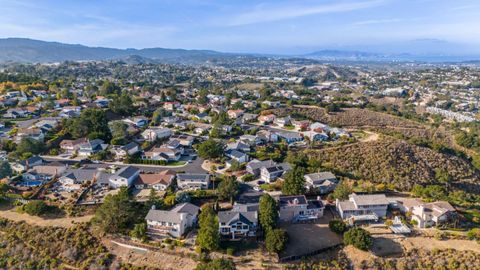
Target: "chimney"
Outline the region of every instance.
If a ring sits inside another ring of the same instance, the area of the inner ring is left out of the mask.
[[[299,204],[299,201],[296,197],[293,201],[293,202],[295,205]]]
[[[151,207],[152,210],[156,210],[156,205],[154,203]]]
[[[319,196],[315,197],[317,198],[317,201],[321,201],[321,197]]]

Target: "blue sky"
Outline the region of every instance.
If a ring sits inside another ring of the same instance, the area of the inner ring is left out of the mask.
[[[480,1],[466,0],[269,0],[262,1],[244,0],[215,1],[211,0],[71,0],[0,0],[0,37],[24,37],[52,41],[121,48],[135,48],[156,47],[198,49],[209,49],[231,52],[286,53],[302,53],[323,49],[341,49],[385,52],[436,53],[464,54],[480,53]]]

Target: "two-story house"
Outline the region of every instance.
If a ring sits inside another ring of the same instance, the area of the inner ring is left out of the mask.
[[[307,174],[304,176],[305,180],[305,184],[307,188],[311,188],[315,189],[321,194],[325,194],[333,191],[338,183],[338,181],[334,174],[330,172],[318,172],[320,173],[315,173]]]
[[[233,240],[241,238],[250,237],[255,237],[258,227],[258,211],[238,211],[232,210],[230,211],[222,211],[218,212],[219,226],[219,231],[222,236],[229,238]]]
[[[390,203],[384,194],[376,194],[358,195],[354,193],[349,196],[349,200],[341,201],[337,199],[336,204],[336,208],[342,219],[347,220],[347,219],[353,222],[360,221],[377,221],[381,218],[386,218],[387,209]]]
[[[140,171],[135,167],[131,166],[125,166],[120,169],[114,173],[114,174],[109,177],[109,183],[112,188],[118,188],[122,186],[125,186],[130,187],[138,176]]]
[[[177,185],[179,189],[186,190],[195,190],[208,189],[210,182],[210,178],[209,174],[202,174],[184,173],[180,173],[182,174],[177,174]]]
[[[454,207],[449,203],[445,201],[436,201],[438,202],[427,203],[423,203],[419,205],[413,206],[412,213],[412,220],[415,220],[419,228],[423,228],[430,227],[442,224],[452,220],[456,216],[456,211]]]
[[[183,203],[168,211],[151,209],[145,218],[147,225],[147,231],[148,235],[154,238],[160,238],[170,236],[178,238],[184,235],[186,231],[196,223],[198,214],[201,208],[189,203]]]
[[[278,197],[279,213],[279,220],[286,222],[295,222],[311,220],[315,220],[323,216],[323,212],[325,207],[320,198],[318,198],[315,200],[307,200],[306,195],[301,195],[285,196],[283,195]]]

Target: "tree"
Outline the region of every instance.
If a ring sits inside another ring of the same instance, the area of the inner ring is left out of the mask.
[[[134,224],[135,219],[137,210],[134,206],[128,191],[127,187],[122,186],[118,193],[114,195],[110,194],[106,196],[102,205],[98,208],[92,221],[97,227],[105,233],[111,233],[126,232],[124,231]]]
[[[277,205],[276,201],[268,194],[266,193],[261,196],[259,203],[259,222],[265,232],[267,232],[270,230],[274,229],[276,227],[278,216]]]
[[[100,94],[103,95],[117,94],[120,90],[120,87],[113,83],[109,81],[104,81],[100,88]]]
[[[218,187],[218,193],[220,200],[224,200],[229,199],[233,204],[233,201],[234,197],[238,194],[239,190],[239,185],[234,176],[229,176],[231,177],[224,177],[224,178],[220,183]]]
[[[343,234],[347,229],[347,224],[341,220],[335,219],[331,220],[330,219],[329,226],[330,230],[338,234]]]
[[[236,268],[234,263],[232,260],[223,258],[218,258],[220,259],[215,259],[211,261],[207,262],[202,262],[197,265],[195,269],[196,270],[235,270]]]
[[[344,233],[344,244],[347,245],[352,245],[357,248],[363,250],[367,250],[372,246],[373,242],[372,238],[369,232],[361,228],[353,228]]]
[[[286,173],[285,180],[282,187],[282,193],[285,195],[295,195],[304,194],[305,192],[305,181],[304,177],[305,173],[305,169],[301,167],[295,166],[294,168]]]
[[[108,120],[104,111],[100,109],[92,108],[88,108],[90,109],[83,110],[79,117],[69,120],[67,124],[68,132],[75,138],[80,138],[84,137],[88,135],[95,135],[95,137],[100,138],[106,141],[109,141],[111,137],[110,130],[108,126]]]
[[[333,194],[332,192],[332,195],[334,199],[344,200],[347,199],[349,195],[353,192],[352,188],[346,182],[342,181],[335,187]]]
[[[39,216],[45,214],[48,210],[48,205],[43,201],[39,200],[35,200],[29,202],[23,206],[23,209],[27,214],[32,215]]]
[[[305,153],[301,152],[297,152],[289,151],[286,158],[286,162],[293,165],[294,166],[306,168],[308,165],[308,158]]]
[[[196,240],[196,244],[200,247],[202,251],[213,251],[218,249],[220,240],[219,231],[218,219],[212,207],[208,205],[208,207],[203,208],[199,216],[199,226],[198,235]]]
[[[12,169],[10,165],[7,161],[1,161],[0,164],[0,179],[2,179],[6,177],[8,177],[12,175]]]
[[[128,129],[128,125],[125,123],[121,121],[116,121],[111,124],[111,129],[112,137],[115,138],[125,138],[128,136],[127,129]]]
[[[199,145],[197,150],[200,157],[208,159],[212,159],[221,157],[223,154],[224,148],[223,144],[212,139],[208,139]]]
[[[117,114],[119,114],[123,116],[128,116],[132,114],[135,110],[134,105],[133,107],[133,102],[129,94],[125,92],[124,92],[119,96],[115,96],[111,102],[109,103],[109,107],[111,111]]]
[[[144,223],[141,223],[135,224],[134,228],[130,231],[129,235],[134,238],[138,239],[142,241],[146,241],[147,239],[147,224],[143,222]]]
[[[285,248],[288,241],[288,235],[285,230],[281,229],[275,229],[267,231],[265,242],[265,246],[267,250],[271,253],[277,253],[281,252]]]
[[[43,150],[44,149],[44,145],[43,143],[32,138],[22,138],[22,139],[18,145],[17,144],[16,152],[18,156],[22,156],[26,153],[30,153],[34,155],[40,154]]]

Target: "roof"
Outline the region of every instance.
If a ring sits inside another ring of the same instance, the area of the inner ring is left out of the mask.
[[[138,145],[138,144],[134,142],[131,142],[121,147],[121,149],[127,151],[132,149],[139,146]]]
[[[306,195],[299,195],[287,196],[281,195],[278,200],[279,200],[279,205],[280,207],[296,205],[303,204],[307,204],[307,200],[305,196]]]
[[[135,174],[139,171],[136,167],[130,166],[125,166],[127,167],[123,167],[117,171],[114,175],[125,178],[129,178]]]
[[[321,172],[317,173],[313,173],[305,175],[305,177],[311,179],[313,183],[318,182],[322,182],[326,180],[329,180],[336,179],[335,175],[333,173],[329,172]]]
[[[240,158],[246,156],[246,154],[237,150],[233,149],[231,149],[226,151],[226,155],[231,157]]]
[[[229,224],[232,222],[236,221],[240,221],[247,224],[257,223],[258,219],[258,214],[256,211],[246,212],[225,211],[220,211],[219,213],[218,211],[218,218],[220,223]]]
[[[188,173],[184,173],[182,174],[177,174],[177,180],[180,181],[188,181],[188,180],[192,181],[196,181],[207,182],[209,175],[207,174],[198,174]]]
[[[387,205],[390,203],[389,202],[386,197],[385,194],[372,194],[362,195],[353,194],[349,195],[350,199],[354,200],[357,205]]]
[[[67,178],[72,179],[77,182],[80,182],[89,181],[93,179],[97,173],[97,169],[95,168],[79,168],[81,169],[76,169],[67,171],[62,177],[63,178]]]
[[[339,201],[338,204],[342,210],[342,211],[355,210],[357,209],[354,203],[350,201],[346,200],[347,201]]]
[[[276,163],[272,160],[258,161],[260,160],[252,160],[246,165],[251,168],[252,168],[252,170],[260,169],[262,167],[267,167],[276,165]]]
[[[168,171],[169,172],[167,173],[163,173],[164,172],[168,172],[164,171],[161,173],[153,174],[139,174],[139,177],[135,180],[135,185],[144,184],[152,185],[155,184],[159,184],[170,185],[170,184],[173,179],[175,175],[175,173],[169,173],[172,171]]]
[[[191,215],[197,215],[200,210],[201,209],[197,206],[193,204],[189,203],[183,203],[176,206],[172,209],[170,211],[178,213],[187,213]]]
[[[243,212],[258,211],[259,209],[259,203],[250,203],[248,204],[235,204],[232,209],[232,211],[239,212]]]

